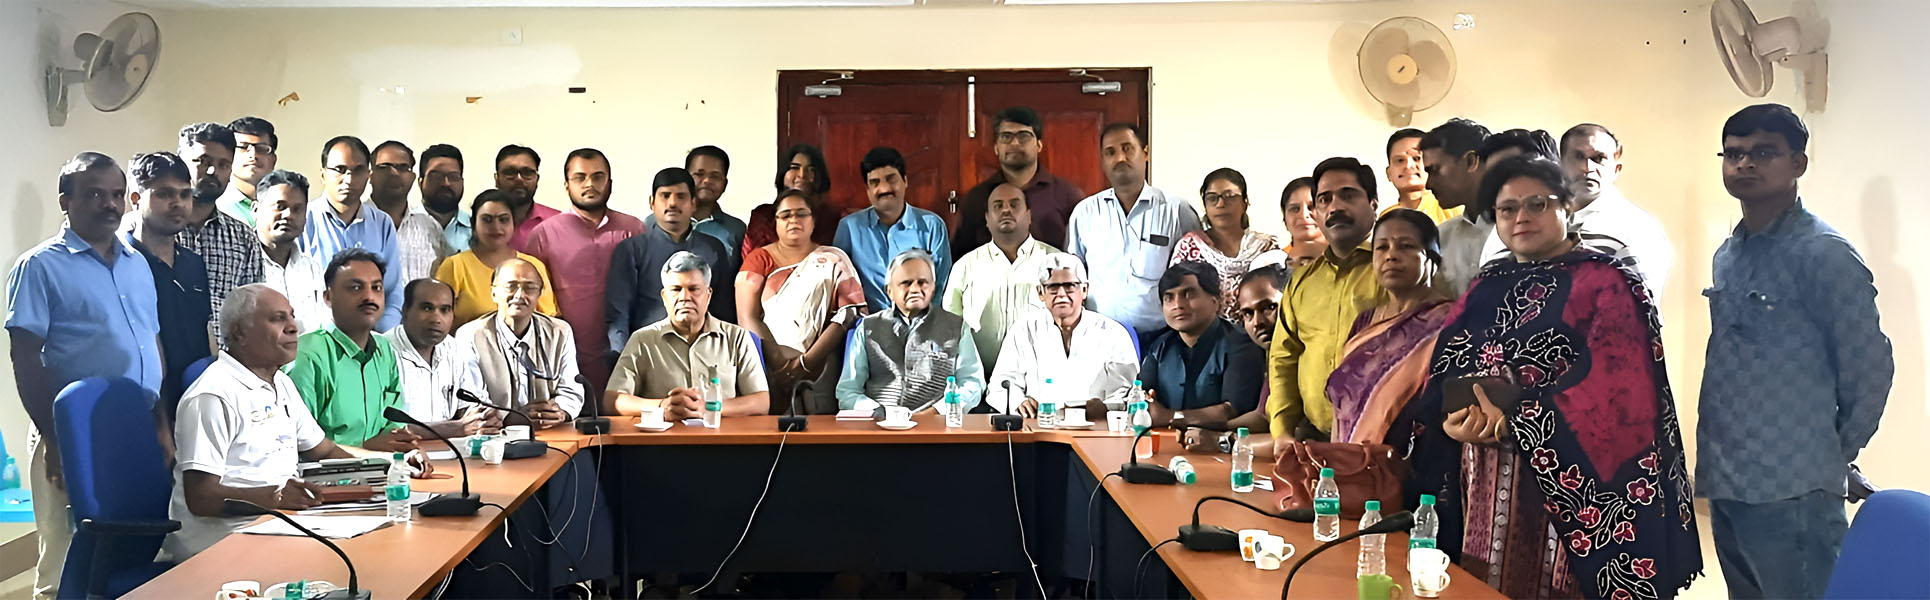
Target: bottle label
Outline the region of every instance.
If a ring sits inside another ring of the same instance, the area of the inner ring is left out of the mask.
[[[705,403],[705,410],[712,411],[720,411],[722,407],[722,402],[717,400],[710,400]]]
[[[1436,548],[1436,540],[1430,539],[1410,538],[1409,543],[1410,549],[1421,548],[1426,548],[1431,549]]]
[[[1314,502],[1314,510],[1317,515],[1339,515],[1340,511],[1340,500],[1337,498],[1316,498]]]
[[[392,485],[386,486],[385,494],[388,501],[407,501],[411,494],[409,485]]]
[[[1232,485],[1236,487],[1249,487],[1254,485],[1254,473],[1250,471],[1234,471],[1231,475]]]

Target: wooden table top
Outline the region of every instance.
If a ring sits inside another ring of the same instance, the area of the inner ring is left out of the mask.
[[[993,429],[988,414],[967,415],[962,428],[946,428],[940,415],[927,414],[913,418],[917,425],[911,429],[899,431],[884,429],[871,420],[839,420],[830,415],[810,416],[806,431],[790,434],[786,444],[868,444],[983,443],[1006,442],[1009,433],[1013,442],[1064,441],[1078,437],[1131,437],[1127,434],[1105,431],[1102,423],[1094,430],[1035,429],[1029,421],[1025,430],[1006,432]],[[718,429],[678,424],[663,432],[651,432],[636,428],[637,417],[612,417],[611,433],[599,436],[586,436],[571,429],[559,428],[539,433],[539,439],[568,441],[588,445],[659,445],[774,444],[786,434],[778,430],[778,416],[755,416],[726,418]]]
[[[334,541],[358,565],[359,585],[380,599],[424,597],[512,513],[564,465],[575,444],[553,439],[551,444],[565,453],[547,452],[541,457],[489,465],[477,460],[469,463],[469,488],[486,502],[506,506],[507,512],[487,505],[474,517],[419,517],[404,526],[391,525],[354,538]],[[257,580],[265,586],[298,579],[323,580],[346,586],[348,571],[332,551],[308,537],[233,534],[126,595],[131,599],[209,598],[226,581]],[[413,490],[451,493],[461,490],[458,477],[413,481]],[[437,474],[457,475],[461,468],[452,460],[435,462]],[[351,513],[371,516],[379,512]]]

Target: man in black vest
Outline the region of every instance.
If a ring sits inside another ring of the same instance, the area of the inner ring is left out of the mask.
[[[913,249],[899,253],[887,266],[886,291],[892,306],[861,321],[835,392],[842,410],[870,409],[880,405],[901,405],[917,413],[934,408],[944,397],[948,377],[954,378],[961,402],[968,411],[979,403],[984,387],[984,374],[969,328],[965,327],[962,317],[944,310],[932,310],[935,287],[934,258],[925,250]]]

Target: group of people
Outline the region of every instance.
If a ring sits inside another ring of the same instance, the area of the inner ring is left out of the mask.
[[[581,417],[661,410],[672,421],[701,414],[708,384],[721,392],[725,417],[901,406],[924,413],[952,390],[973,410],[1037,415],[1041,399],[1117,411],[1133,385],[1144,386],[1155,426],[1182,429],[1194,451],[1224,451],[1208,430],[1265,430],[1259,453],[1286,457],[1291,444],[1313,441],[1391,445],[1411,467],[1405,493],[1438,497],[1442,544],[1471,572],[1508,596],[1670,597],[1702,570],[1692,497],[1710,498],[1719,559],[1735,596],[1818,596],[1846,524],[1841,499],[1848,465],[1873,433],[1888,391],[1893,359],[1877,321],[1872,277],[1852,247],[1798,201],[1808,130],[1788,108],[1762,104],[1738,111],[1721,129],[1721,174],[1745,217],[1716,255],[1697,471],[1693,490],[1663,356],[1656,305],[1674,253],[1658,222],[1618,192],[1622,143],[1604,126],[1494,132],[1465,118],[1390,136],[1383,174],[1353,158],[1327,158],[1280,193],[1285,239],[1253,230],[1246,177],[1231,168],[1207,173],[1195,204],[1149,184],[1147,132],[1132,123],[1107,125],[1096,142],[1108,188],[1089,195],[1040,166],[1046,130],[1035,110],[1008,107],[992,119],[999,171],[966,194],[960,229],[905,199],[910,164],[892,147],[871,148],[858,167],[871,207],[842,216],[826,202],[832,179],[818,148],[800,143],[778,153],[775,198],[740,220],[720,208],[732,163],[723,149],[704,145],[652,177],[644,219],[611,209],[612,161],[591,147],[569,152],[562,167],[569,212],[535,202],[543,171],[535,149],[509,144],[494,156],[494,187],[465,200],[462,152],[340,136],[322,144],[320,182],[275,166],[279,142],[270,123],[255,117],[184,127],[176,152],[141,153],[122,165],[98,152],[78,155],[60,173],[61,232],[21,257],[10,276],[8,327],[21,396],[39,434],[31,470],[42,549],[37,590],[57,583],[68,524],[50,407],[64,385],[90,376],[129,377],[149,390],[177,478],[172,516],[184,523],[164,549],[177,560],[202,550],[240,525],[218,510],[227,497],[283,508],[312,507],[320,495],[299,478],[298,461],[409,450],[432,432],[385,419],[384,409],[399,407],[444,436],[494,431],[523,418],[465,400],[518,409],[539,429]],[[1396,190],[1389,206],[1377,207],[1382,177]]]

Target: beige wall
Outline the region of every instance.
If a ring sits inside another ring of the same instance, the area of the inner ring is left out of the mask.
[[[20,206],[51,206],[51,165],[85,144],[103,145],[123,156],[143,142],[163,147],[177,124],[258,113],[282,128],[285,166],[316,174],[320,141],[342,132],[425,145],[452,142],[470,153],[469,191],[486,188],[493,149],[510,142],[533,146],[553,161],[580,145],[605,149],[625,183],[614,194],[619,209],[645,213],[645,180],[657,168],[678,164],[685,148],[713,142],[734,153],[739,168],[725,208],[740,215],[769,197],[777,69],[895,69],[1150,66],[1154,184],[1190,198],[1202,174],[1221,165],[1241,169],[1263,199],[1328,155],[1354,155],[1376,164],[1390,127],[1360,87],[1351,62],[1362,35],[1383,18],[1413,14],[1446,25],[1456,9],[1477,15],[1477,28],[1449,33],[1460,58],[1460,77],[1446,102],[1414,117],[1423,129],[1459,114],[1495,127],[1562,128],[1585,119],[1609,125],[1627,145],[1624,189],[1665,223],[1679,255],[1664,309],[1672,375],[1685,419],[1691,423],[1709,319],[1700,291],[1709,281],[1708,258],[1739,213],[1721,187],[1715,153],[1721,119],[1750,101],[1730,85],[1709,39],[1707,1],[1547,2],[1472,0],[1449,7],[1431,2],[1107,7],[748,10],[355,10],[173,12],[163,15],[168,47],[154,87],[133,112],[167,118],[82,114],[75,121],[150,127],[135,134],[112,129],[50,131],[12,113],[0,127],[28,127],[49,144],[33,147],[32,176],[2,181]],[[1922,268],[1901,257],[1899,221],[1905,202],[1924,200],[1904,172],[1917,152],[1892,132],[1926,126],[1930,90],[1895,76],[1894,57],[1916,53],[1909,45],[1929,17],[1921,3],[1904,0],[1841,1],[1824,8],[1836,18],[1834,96],[1829,113],[1811,118],[1816,134],[1809,204],[1862,247],[1876,272],[1887,325],[1900,353],[1896,397],[1865,466],[1882,482],[1930,490],[1930,474],[1910,461],[1930,428],[1925,421]],[[44,208],[12,226],[9,252],[25,249],[56,222]],[[560,177],[549,167],[540,200],[564,207]],[[1278,206],[1260,202],[1252,222],[1278,232]],[[1770,100],[1798,104],[1788,71]],[[1756,1],[1761,16],[1787,14],[1785,3]],[[521,46],[499,43],[506,27],[521,27]],[[292,91],[302,100],[279,108],[273,101]],[[568,86],[588,86],[588,94],[567,95]]]

